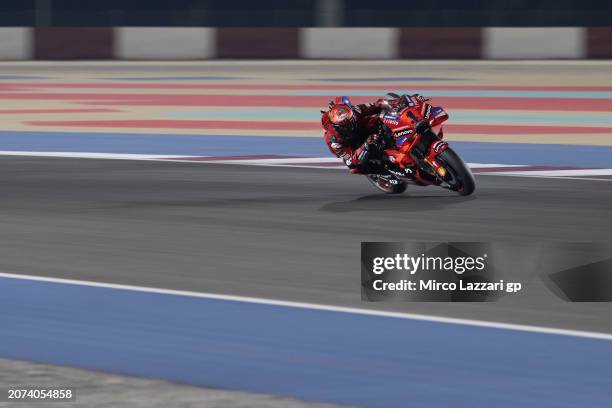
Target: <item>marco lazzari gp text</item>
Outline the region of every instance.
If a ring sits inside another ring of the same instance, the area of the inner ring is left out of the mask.
[[[504,280],[500,280],[496,282],[464,282],[462,279],[457,282],[439,282],[434,279],[424,280],[419,280],[418,283],[404,279],[398,282],[384,282],[381,280],[375,280],[372,286],[374,290],[381,291],[454,291],[458,290],[463,291],[504,291],[510,293],[516,293],[522,289],[522,284],[518,282],[504,282]]]
[[[413,275],[419,271],[451,271],[458,275],[462,275],[467,272],[483,272],[486,267],[487,254],[477,257],[427,256],[423,254],[417,257],[406,254],[397,254],[392,257],[375,257],[372,261],[372,272],[376,275],[381,275],[388,271],[401,271]],[[435,279],[421,279],[417,281],[403,279],[393,282],[387,282],[381,279],[377,279],[372,282],[372,288],[377,291],[500,291],[515,293],[522,289],[522,284],[518,282],[506,282],[502,279],[494,282],[487,281],[481,282],[470,282],[460,279],[456,282],[448,281],[439,281]]]

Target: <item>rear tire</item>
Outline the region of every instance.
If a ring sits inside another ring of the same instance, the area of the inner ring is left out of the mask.
[[[457,154],[449,147],[437,156],[437,160],[442,163],[447,171],[447,175],[444,177],[444,181],[450,186],[447,188],[458,193],[464,197],[473,193],[475,189],[475,180],[473,175],[469,168]]]
[[[383,176],[374,174],[369,174],[365,176],[377,189],[387,194],[400,194],[404,192],[407,188],[407,184],[395,178],[391,179],[397,181],[395,184],[389,181],[390,180],[387,176]]]

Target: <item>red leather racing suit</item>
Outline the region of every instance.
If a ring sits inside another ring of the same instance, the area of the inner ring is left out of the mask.
[[[387,101],[379,100],[373,103],[354,105],[351,106],[355,116],[355,129],[349,134],[342,134],[335,129],[328,117],[327,111],[322,111],[322,125],[325,131],[324,137],[328,147],[333,154],[337,157],[341,157],[347,166],[355,173],[366,171],[365,167],[370,157],[369,147],[377,143],[380,138],[379,133],[379,116],[381,112],[388,105]]]

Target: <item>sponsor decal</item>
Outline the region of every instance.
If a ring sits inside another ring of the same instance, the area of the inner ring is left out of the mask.
[[[431,105],[427,104],[427,105],[424,116],[425,119],[429,119],[431,113],[432,107]]]
[[[406,142],[407,138],[406,137],[402,137],[396,140],[396,146],[398,146],[398,147],[402,145]]]
[[[387,124],[396,125],[400,124],[399,123],[399,117],[394,115],[384,115],[383,118],[383,122]]]
[[[444,150],[445,150],[448,145],[449,144],[443,141],[437,141],[433,146],[433,148],[434,152],[438,153]]]
[[[405,130],[398,132],[395,133],[397,137],[398,136],[404,136],[412,134],[414,130],[412,129],[407,129],[409,130]]]
[[[394,175],[400,177],[404,177],[409,176],[412,174],[412,170],[408,169],[404,169],[401,171],[397,171],[390,169],[388,169],[389,172]]]

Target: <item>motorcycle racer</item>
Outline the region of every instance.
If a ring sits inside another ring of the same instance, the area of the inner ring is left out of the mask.
[[[400,96],[389,92],[386,97],[371,103],[353,105],[347,97],[337,97],[329,103],[329,109],[321,111],[322,115],[321,122],[325,132],[324,137],[329,149],[335,156],[340,157],[349,168],[350,173],[362,174],[377,189],[387,194],[402,194],[410,183],[419,186],[436,186],[453,191],[463,196],[472,194],[475,189],[475,179],[470,169],[461,158],[444,139],[443,125],[449,118],[448,113],[440,106],[432,105],[427,98],[417,94]]]
[[[329,103],[329,109],[322,111],[322,125],[325,132],[324,137],[330,151],[337,157],[341,157],[351,173],[363,174],[374,173],[387,173],[379,160],[382,156],[382,153],[388,143],[384,126],[381,121],[382,117],[386,114],[391,114],[405,106],[414,106],[423,103],[426,99],[419,95],[405,95],[401,96],[389,93],[389,99],[380,99],[372,103],[353,105],[347,96],[338,96]]]

